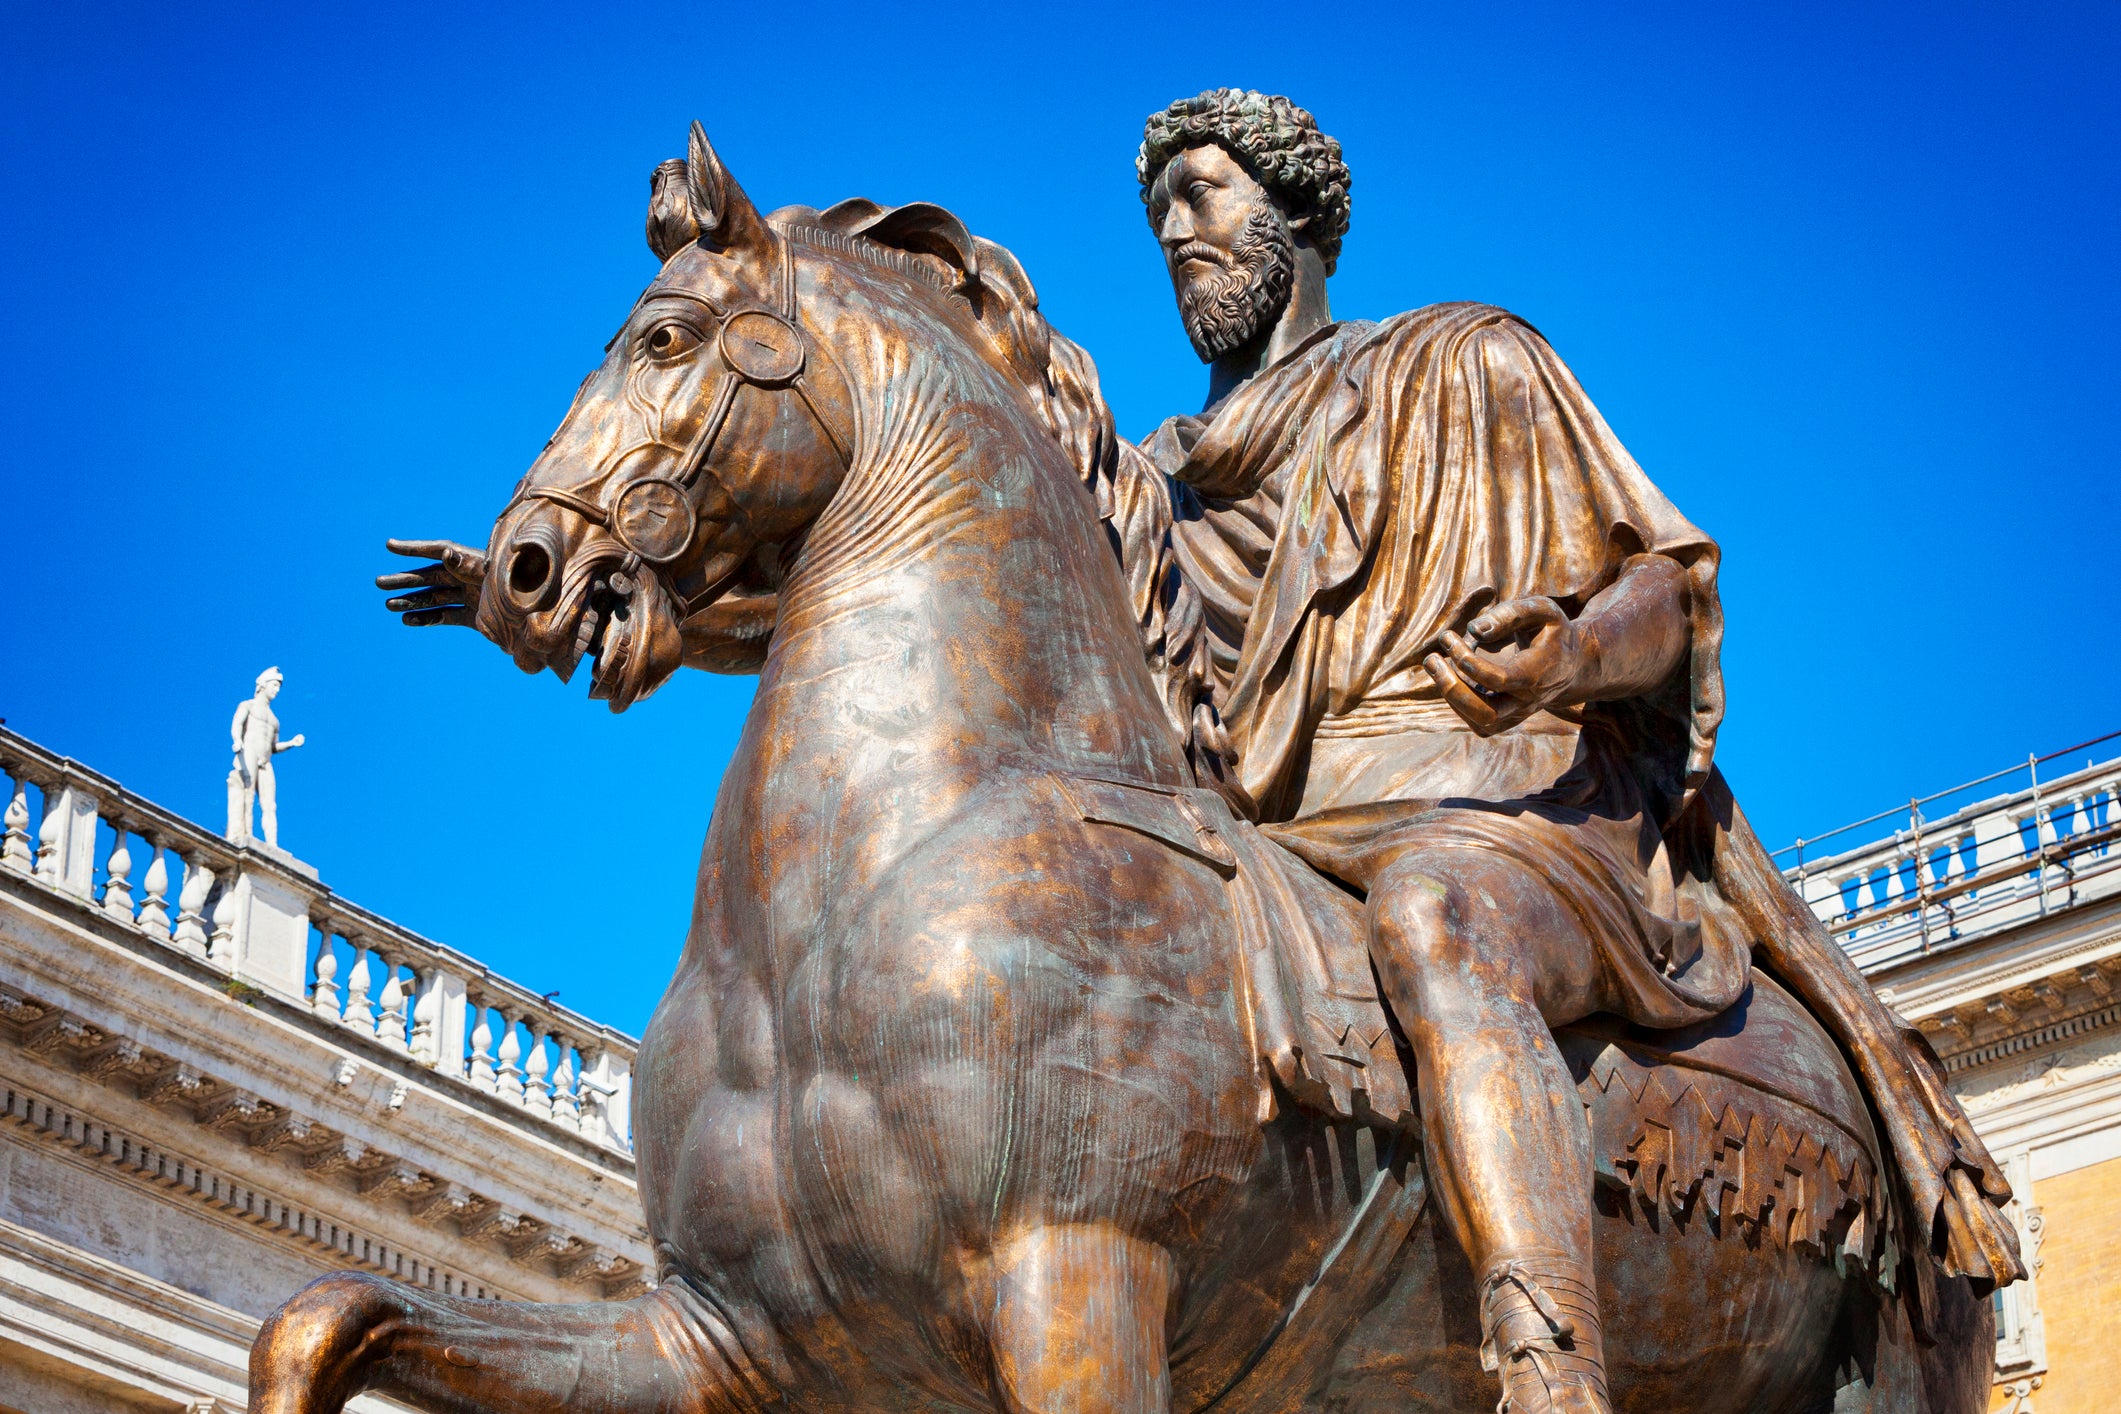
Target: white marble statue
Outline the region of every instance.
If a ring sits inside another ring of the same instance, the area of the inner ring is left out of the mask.
[[[237,707],[231,726],[234,765],[229,777],[229,810],[227,838],[244,843],[254,839],[251,827],[253,800],[262,816],[262,837],[267,846],[277,848],[276,790],[273,758],[279,753],[305,744],[302,733],[281,741],[278,720],[270,704],[279,693],[283,679],[278,667],[269,667],[257,677],[254,695]]]

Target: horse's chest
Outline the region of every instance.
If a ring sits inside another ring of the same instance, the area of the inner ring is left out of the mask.
[[[1171,866],[1174,856],[1128,843],[1118,856],[1106,832],[1049,809],[1032,791],[1012,807],[991,804],[962,833],[946,828],[854,907],[837,912],[791,961],[780,1003],[795,1182],[807,1205],[864,1242],[911,1255],[909,1244],[984,1242],[1012,1222],[1115,1218],[1152,1227],[1238,1183],[1258,1150],[1257,1110],[1241,1000],[1217,980],[1229,971],[1220,880]],[[932,1231],[906,1217],[915,1208],[932,1215]]]

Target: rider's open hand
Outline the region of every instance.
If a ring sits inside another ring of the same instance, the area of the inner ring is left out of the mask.
[[[486,575],[487,563],[484,553],[451,540],[386,540],[386,549],[395,554],[435,561],[416,570],[378,576],[377,588],[394,593],[384,607],[399,614],[408,626],[449,625],[472,626],[479,594]]]
[[[1479,735],[1488,736],[1508,730],[1542,709],[1571,702],[1584,675],[1586,641],[1576,622],[1551,598],[1536,596],[1508,601],[1485,610],[1471,621],[1467,630],[1478,646],[1454,632],[1444,631],[1440,640],[1449,654],[1429,653],[1424,664],[1446,700]]]

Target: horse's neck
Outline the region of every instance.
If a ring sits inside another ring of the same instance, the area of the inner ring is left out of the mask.
[[[1116,561],[1101,534],[1092,501],[1059,448],[1000,374],[963,352],[901,350],[903,339],[876,351],[899,365],[863,388],[858,451],[844,486],[814,528],[782,589],[779,621],[744,744],[750,801],[768,830],[793,811],[809,821],[798,848],[888,855],[948,822],[955,803],[1005,777],[1058,769],[1174,786],[1186,783],[1184,760],[1151,684]]]

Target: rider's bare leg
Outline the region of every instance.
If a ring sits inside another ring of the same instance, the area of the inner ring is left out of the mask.
[[[770,1401],[757,1371],[724,1325],[678,1282],[631,1301],[572,1305],[484,1301],[448,1297],[349,1271],[312,1282],[269,1318],[251,1350],[250,1414],[338,1414],[350,1397],[371,1390],[433,1414],[516,1413],[568,1410],[584,1414],[748,1414]]]
[[[1369,895],[1371,942],[1380,977],[1414,1052],[1432,1190],[1481,1283],[1484,1354],[1503,1381],[1505,1407],[1514,1414],[1607,1409],[1600,1325],[1592,1276],[1589,1133],[1581,1101],[1550,1030],[1599,1008],[1603,997],[1595,948],[1575,913],[1532,871],[1498,854],[1437,849],[1404,856],[1382,872]]]
[[[273,766],[269,760],[257,767],[254,773],[256,798],[258,803],[262,837],[268,845],[277,847],[276,779]]]
[[[1172,1259],[1162,1247],[1127,1235],[1107,1223],[1054,1224],[1032,1229],[997,1250],[990,1273],[993,1289],[988,1329],[999,1406],[1005,1414],[1168,1414],[1171,1395],[1165,1333],[1172,1285]]]

